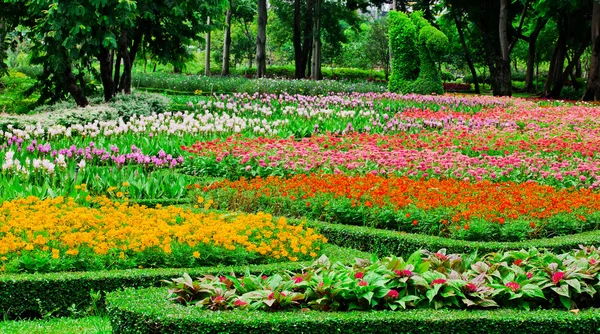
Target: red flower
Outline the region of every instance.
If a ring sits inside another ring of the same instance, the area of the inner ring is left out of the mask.
[[[358,272],[353,276],[357,279],[362,279],[364,277],[364,273],[360,272]]]
[[[398,291],[391,289],[387,294],[386,296],[392,299],[397,299],[399,295]]]
[[[589,261],[590,266],[591,265],[594,265],[598,262],[594,259],[592,257]]]
[[[467,283],[465,286],[469,291],[470,292],[476,292],[477,290],[477,286],[475,284],[471,283]]]
[[[222,276],[219,277],[220,282],[225,282],[227,280],[226,277]]]
[[[216,303],[223,303],[225,300],[226,299],[222,296],[217,296],[213,298],[213,302]]]
[[[439,259],[443,261],[447,260],[448,259],[446,255],[439,253],[434,253],[435,256]]]
[[[418,221],[416,220],[415,220],[411,223],[415,226],[418,225]]]
[[[531,272],[527,272],[526,275],[528,279],[531,279],[533,275],[532,274]]]
[[[413,273],[409,270],[405,270],[407,269],[403,270],[395,270],[395,272],[398,276],[403,277],[408,277],[412,276]]]
[[[431,282],[431,287],[432,287],[437,284],[445,284],[446,282],[446,280],[444,279],[436,279]]]
[[[301,277],[297,277],[293,279],[295,283],[301,283],[303,280],[303,278]]]
[[[561,271],[562,272],[557,272],[552,275],[552,280],[555,285],[559,283],[564,277],[565,273]]]
[[[234,306],[241,307],[247,305],[248,305],[248,303],[240,299],[238,299],[234,301]]]
[[[520,266],[522,264],[523,260],[522,259],[518,259],[514,261],[514,264],[518,266]]]
[[[268,295],[267,299],[270,300],[274,299],[274,292],[272,292]]]
[[[307,201],[306,203],[306,207],[310,207],[310,202]]]
[[[262,278],[262,280],[264,280],[268,278],[268,276],[264,275],[260,278]]]
[[[514,292],[518,291],[521,287],[518,283],[514,282],[510,282],[505,284],[505,286],[509,288]]]
[[[358,283],[359,286],[368,286],[368,282],[364,280],[360,280]]]
[[[320,287],[324,286],[324,282],[319,282],[318,286]]]

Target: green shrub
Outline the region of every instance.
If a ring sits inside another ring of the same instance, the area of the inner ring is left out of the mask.
[[[477,249],[481,253],[488,253],[509,250],[527,249],[532,247],[543,248],[555,252],[566,252],[577,248],[581,245],[595,245],[600,238],[600,231],[591,231],[578,234],[516,242],[483,242],[459,240],[425,235],[404,233],[359,226],[355,226],[309,221],[308,226],[313,227],[328,239],[328,243],[338,245],[384,256],[392,254],[398,256],[407,256],[420,249],[446,249],[451,253],[470,253]]]
[[[441,77],[436,63],[447,49],[448,39],[445,34],[429,24],[420,11],[411,14],[410,19],[406,13],[396,12],[390,13],[390,47],[392,51],[392,71],[389,83],[389,90],[393,92],[426,94],[443,94],[443,87]],[[419,56],[417,64],[416,50]],[[419,74],[416,78],[415,73]]]
[[[288,312],[235,311],[227,312],[204,311],[199,308],[175,305],[167,299],[164,289],[153,288],[136,290],[132,289],[112,293],[107,296],[107,307],[114,333],[307,333],[334,333],[338,332],[353,333],[505,333],[509,332],[522,333],[586,333],[600,327],[600,311],[596,309],[587,310],[575,313],[566,311],[546,310],[525,311],[515,310],[475,311],[421,309],[399,312],[382,311],[364,312],[322,312],[318,311]]]
[[[247,269],[252,273],[258,274],[262,273],[269,274],[287,270],[298,270],[310,264],[309,262],[292,262],[274,264],[247,266],[229,266],[203,267],[183,269],[141,269],[88,272],[71,272],[40,274],[10,274],[0,275],[0,313],[9,318],[22,317],[37,317],[50,312],[55,316],[68,316],[73,305],[78,308],[86,308],[91,301],[90,292],[95,291],[107,292],[121,289],[125,287],[148,287],[161,285],[160,281],[180,276],[186,271],[193,276],[208,274],[228,274],[234,272],[242,275]],[[358,251],[326,245],[321,252],[328,254],[333,261],[340,261],[344,263],[352,263],[356,257],[361,258],[369,258],[368,254]]]

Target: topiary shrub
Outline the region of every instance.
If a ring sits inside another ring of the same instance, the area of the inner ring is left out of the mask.
[[[449,44],[447,36],[431,25],[424,17],[420,11],[412,13],[410,17],[406,14],[401,12],[390,12],[390,47],[392,51],[392,71],[389,83],[389,90],[393,92],[429,94],[443,94],[443,86],[440,74],[436,64]],[[416,56],[418,51],[418,59]]]
[[[388,86],[391,92],[407,92],[411,90],[412,82],[417,79],[419,71],[418,64],[418,52],[416,48],[416,29],[408,15],[402,12],[393,11],[389,13],[389,27],[390,49],[392,54],[391,65],[391,73]]]

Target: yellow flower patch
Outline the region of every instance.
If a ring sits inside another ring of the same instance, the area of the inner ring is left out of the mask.
[[[176,252],[180,259],[182,250],[188,253],[193,264],[200,264],[208,248],[250,253],[254,256],[270,259],[279,258],[295,261],[303,257],[316,257],[315,251],[327,240],[312,229],[289,224],[284,218],[274,220],[272,216],[264,213],[252,214],[227,214],[196,212],[191,210],[172,206],[151,208],[135,204],[114,202],[105,197],[94,198],[88,206],[79,204],[71,198],[60,197],[42,200],[35,197],[4,202],[0,207],[0,255],[2,260],[43,252],[53,259],[68,260],[84,253],[99,257],[114,256],[115,261],[126,261],[140,253],[152,252],[164,257]],[[137,267],[141,262],[132,261],[130,265]]]

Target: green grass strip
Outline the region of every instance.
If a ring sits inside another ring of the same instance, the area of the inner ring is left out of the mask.
[[[45,320],[32,320],[10,321],[0,321],[0,333],[23,334],[79,334],[92,333],[96,334],[105,333],[112,333],[109,319],[106,317],[91,316],[93,317],[75,318],[65,318]]]
[[[168,301],[166,288],[152,288],[148,289],[131,289],[110,293],[107,297],[107,308],[114,333],[311,333],[404,333],[508,333],[512,331],[516,333],[584,333],[597,332],[600,327],[600,310],[592,309],[576,313],[559,310],[540,310],[530,311],[512,310],[474,311],[421,309],[405,311],[337,312],[302,311],[292,312],[272,312],[242,311],[220,312],[204,311],[198,308],[182,306]]]

